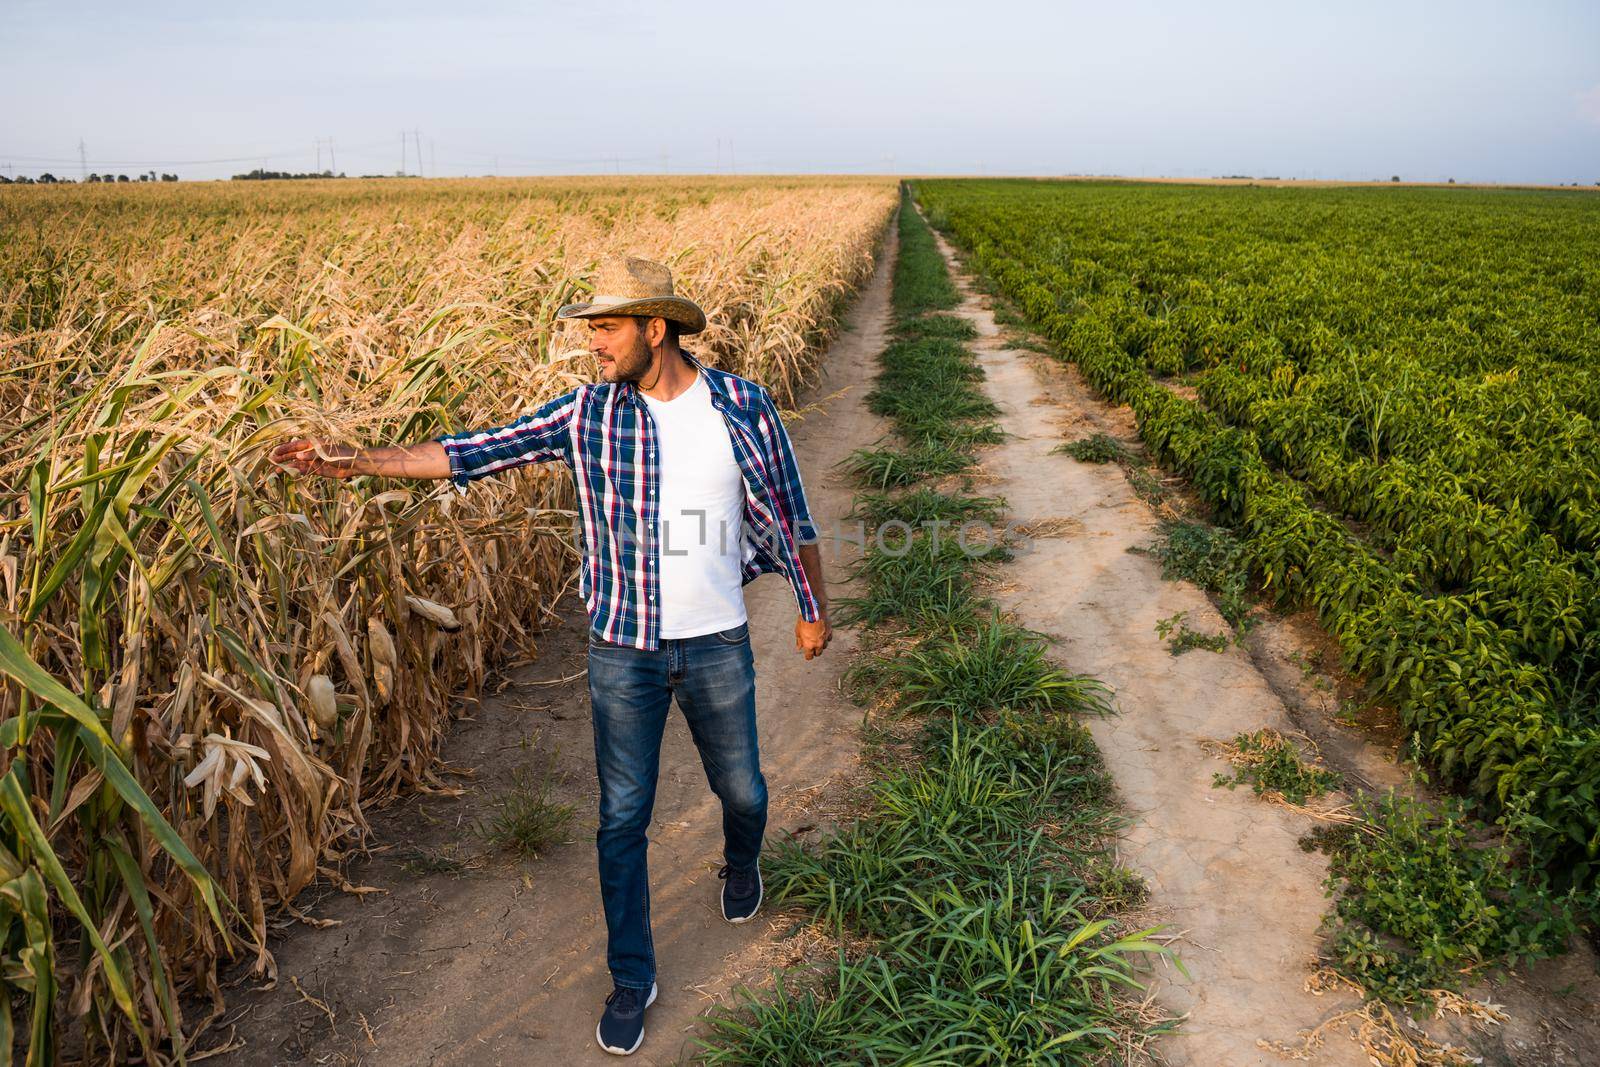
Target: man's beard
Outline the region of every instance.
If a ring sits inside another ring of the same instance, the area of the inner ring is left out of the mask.
[[[626,356],[627,368],[624,369],[622,360],[615,361],[613,366],[616,373],[615,381],[619,383],[627,381],[638,382],[650,369],[652,358],[652,350],[645,338],[637,336],[633,347]]]

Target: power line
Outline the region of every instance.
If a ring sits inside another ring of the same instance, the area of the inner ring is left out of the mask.
[[[647,155],[633,156],[608,155],[601,157],[559,157],[524,155],[499,151],[486,151],[447,143],[446,150],[450,158],[473,157],[484,163],[492,163],[497,169],[502,162],[541,164],[580,164],[603,165],[617,162],[644,163],[653,161],[656,157]]]
[[[168,166],[250,162],[267,159],[298,156],[304,159],[303,150],[264,154],[260,153],[238,157],[207,159],[165,160],[146,159],[142,160],[87,160],[82,156],[72,158],[27,156],[6,154],[6,158],[22,162],[68,164],[75,162],[85,165],[108,166]]]
[[[333,137],[315,137],[311,153],[303,148],[227,157],[160,159],[89,159],[85,139],[81,139],[76,157],[46,157],[0,153],[0,158],[26,170],[39,166],[62,167],[77,163],[82,171],[120,167],[156,168],[237,164],[248,164],[267,170],[275,161],[281,169],[298,161],[315,164],[320,174],[326,163],[338,172]],[[608,168],[619,174],[624,163],[641,168],[656,163],[665,171],[672,171],[672,160],[666,153],[634,156],[610,155],[585,157],[526,155],[446,143],[447,169],[453,165],[468,168],[491,164],[495,172],[533,167],[581,167]],[[401,131],[401,175],[438,174],[436,139],[430,137],[426,159],[423,155],[419,128]],[[363,159],[392,150],[393,140],[361,143],[345,149]],[[732,142],[727,143],[728,155],[722,155],[723,143],[719,138],[716,171],[736,168]],[[327,148],[327,160],[323,160],[322,149]]]

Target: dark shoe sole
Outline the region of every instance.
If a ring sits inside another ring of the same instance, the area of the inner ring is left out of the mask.
[[[746,922],[754,918],[759,912],[760,907],[764,899],[764,885],[758,868],[758,893],[756,903],[750,914],[740,918],[734,918],[727,915],[725,895],[719,898],[723,917],[727,922],[735,924]]]
[[[596,1034],[596,1041],[600,1048],[606,1052],[616,1055],[630,1055],[637,1051],[643,1042],[644,1032],[642,1024],[639,1037],[632,1047],[625,1049],[607,1045],[601,1036],[599,1023],[597,1023]],[[645,1009],[653,1004],[657,996],[657,985],[653,981],[645,1005]]]

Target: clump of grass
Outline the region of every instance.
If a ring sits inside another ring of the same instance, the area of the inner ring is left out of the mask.
[[[894,327],[895,336],[908,339],[927,338],[947,338],[957,340],[969,340],[977,337],[977,329],[969,320],[956,315],[940,314],[928,314],[900,321]]]
[[[904,560],[878,553],[869,553],[860,568],[867,573],[866,591],[862,595],[838,598],[839,620],[842,624],[878,626],[892,620],[903,620],[912,626],[941,626],[968,622],[974,616],[969,563],[954,555],[918,551]],[[926,538],[918,538],[917,544],[926,544]]]
[[[843,468],[865,485],[879,489],[900,488],[961,471],[972,464],[971,454],[961,449],[937,442],[924,442],[904,449],[880,448],[854,450],[842,463]]]
[[[1184,621],[1188,611],[1181,611],[1156,622],[1155,628],[1158,638],[1168,641],[1169,652],[1173,655],[1180,655],[1190,650],[1199,648],[1218,653],[1225,651],[1229,644],[1229,636],[1225,633],[1208,634],[1191,629]]]
[[[1053,356],[1057,355],[1057,350],[1050,344],[1031,335],[1026,334],[1010,338],[1009,343],[1011,347]]]
[[[862,493],[855,498],[850,517],[862,519],[871,532],[893,521],[916,527],[930,526],[942,523],[954,528],[967,521],[994,523],[1000,519],[1006,503],[1002,498],[959,495],[941,492],[929,487],[923,487],[896,495],[887,493]]]
[[[1300,748],[1276,730],[1265,728],[1237,735],[1224,748],[1225,757],[1235,768],[1234,773],[1215,773],[1212,786],[1233,789],[1242,783],[1249,783],[1257,796],[1275,796],[1299,807],[1342,786],[1342,776],[1337,772],[1304,761]]]
[[[1526,816],[1516,811],[1498,831],[1470,816],[1462,801],[1451,797],[1435,804],[1392,793],[1381,796],[1361,795],[1357,802],[1366,833],[1350,828],[1324,834],[1320,843],[1331,859],[1326,889],[1337,901],[1330,917],[1332,966],[1378,999],[1431,1009],[1437,990],[1458,992],[1475,977],[1562,953],[1595,903],[1593,890],[1557,889],[1546,870],[1527,864]]]
[[[1026,317],[1017,310],[1009,301],[1001,300],[995,300],[992,313],[995,322],[999,325],[1026,328],[1030,325]]]
[[[994,613],[970,631],[951,629],[900,656],[886,667],[886,673],[899,693],[901,710],[934,713],[963,709],[1008,710],[1027,713],[1109,714],[1109,688],[1092,677],[1069,675],[1049,662],[1044,638],[1013,625]]]
[[[509,787],[493,799],[489,812],[476,828],[478,835],[492,848],[512,853],[523,860],[535,858],[556,844],[568,843],[567,829],[575,810],[572,805],[553,801],[551,796],[555,783],[554,765],[555,755],[553,751],[546,767],[539,771],[526,767],[515,769]]]
[[[893,419],[897,430],[909,440],[939,436],[964,423],[992,420],[999,408],[980,390],[981,372],[960,342],[937,338],[898,344],[886,356],[886,370],[865,399],[871,412]]]
[[[420,875],[459,875],[467,872],[471,865],[449,849],[414,845],[406,848],[398,854],[399,863],[403,869],[410,873]]]
[[[850,1062],[903,1062],[914,1046],[899,1031],[897,1005],[902,977],[896,974],[889,960],[876,954],[854,962],[840,952],[836,970],[821,982],[794,971],[778,972],[771,993],[761,995],[744,986],[737,987],[738,1007],[714,1012],[709,1018],[712,1039],[696,1039],[705,1049],[697,1059],[707,1065],[786,1064]]]
[[[963,540],[957,531],[946,528],[936,531],[880,526],[873,534],[867,552],[851,573],[864,579],[862,595],[839,598],[840,622],[878,626],[897,619],[914,630],[968,625],[975,620],[977,610],[971,587],[977,567],[1010,559],[1011,552],[1004,544]]]
[[[1114,913],[1141,906],[1149,900],[1149,887],[1140,873],[1102,854],[1093,858],[1087,867],[1088,882],[1101,907],[1107,911]]]
[[[1065,453],[1082,462],[1097,463],[1117,462],[1126,458],[1127,454],[1120,442],[1105,433],[1098,432],[1089,436],[1059,445],[1052,449],[1052,453]]]

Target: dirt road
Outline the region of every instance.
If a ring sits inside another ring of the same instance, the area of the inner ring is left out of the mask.
[[[222,1061],[229,1064],[329,1063],[416,1064],[576,1064],[617,1062],[594,1043],[594,1028],[610,986],[593,842],[598,796],[585,678],[585,621],[580,603],[541,642],[536,662],[453,731],[446,754],[449,763],[475,772],[460,798],[419,798],[377,821],[377,838],[390,847],[351,878],[384,891],[359,899],[331,890],[305,910],[343,925],[319,932],[293,927],[273,946],[281,972],[276,990],[230,996],[230,1020],[247,1043]],[[763,979],[774,941],[789,923],[773,921],[770,907],[757,922],[733,927],[719,915],[720,806],[711,794],[684,721],[675,710],[666,731],[651,840],[652,914],[660,996],[648,1015],[645,1045],[630,1063],[672,1064],[687,1052],[700,1015],[739,982]],[[807,663],[794,649],[795,604],[783,579],[768,574],[745,588],[757,669],[760,746],[771,798],[768,838],[814,821],[856,767],[860,712],[838,688],[856,637],[840,630],[822,658]],[[888,325],[888,283],[894,252],[892,223],[877,271],[857,299],[791,431],[815,520],[827,535],[849,510],[853,488],[831,466],[883,430],[862,405]],[[521,766],[543,767],[550,751],[556,751],[557,799],[576,805],[571,841],[521,866],[487,854],[468,831]],[[844,594],[839,580],[854,546],[825,542],[823,556],[833,598]]]

